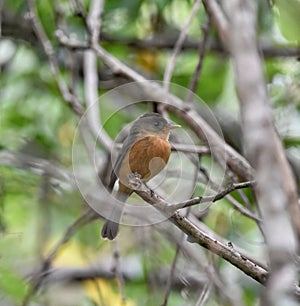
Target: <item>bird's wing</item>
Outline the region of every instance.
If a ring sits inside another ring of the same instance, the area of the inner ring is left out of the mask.
[[[112,174],[111,172],[110,182],[108,186],[109,190],[112,190],[116,181],[118,177],[121,165],[125,157],[128,153],[130,149],[135,142],[137,138],[137,135],[135,135],[129,134],[125,140],[119,154],[113,167]]]

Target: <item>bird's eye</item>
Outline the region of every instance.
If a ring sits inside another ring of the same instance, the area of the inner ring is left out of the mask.
[[[158,121],[154,121],[154,126],[159,126],[159,122]]]

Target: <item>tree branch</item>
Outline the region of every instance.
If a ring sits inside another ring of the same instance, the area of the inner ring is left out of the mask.
[[[207,249],[226,260],[249,276],[256,280],[262,284],[266,284],[267,275],[267,271],[253,262],[248,258],[241,254],[232,247],[228,246],[204,233],[187,218],[177,211],[172,215],[172,205],[158,195],[141,182],[140,178],[136,175],[132,175],[130,179],[130,187],[133,188],[138,195],[147,202],[152,205],[162,213],[169,217],[172,222],[181,230],[188,235],[189,239]]]
[[[298,237],[300,237],[300,215],[295,182],[281,143],[273,125],[271,111],[269,107],[267,92],[263,72],[263,68],[256,40],[256,9],[255,2],[248,0],[233,0],[226,2],[227,11],[229,18],[229,31],[227,41],[232,57],[235,73],[243,123],[243,131],[246,151],[255,169],[257,183],[255,189],[258,202],[264,221],[264,227],[270,264],[270,276],[268,280],[267,287],[263,295],[263,305],[297,305],[291,293],[297,278],[295,259],[298,247],[294,229],[298,230]],[[290,216],[293,222],[294,228],[290,221]],[[288,216],[287,208],[291,212]]]
[[[202,70],[203,62],[205,54],[206,54],[208,45],[210,29],[211,29],[211,24],[209,16],[205,24],[202,28],[203,35],[203,39],[200,41],[198,51],[199,55],[198,62],[190,82],[189,88],[190,92],[196,92],[198,86],[200,74]],[[185,101],[189,102],[190,98],[191,98],[189,93],[186,98],[185,96]]]
[[[229,24],[228,26],[228,21],[222,9],[216,0],[203,0],[203,3],[209,15],[217,29],[220,36],[221,37],[224,44],[226,47],[226,43],[228,40],[228,30]]]
[[[2,15],[2,37],[8,37],[17,40],[21,40],[27,42],[33,46],[37,47],[37,38],[32,26],[32,23],[23,17],[22,15],[14,14],[3,8]],[[100,42],[106,42],[112,44],[119,44],[138,49],[173,49],[177,38],[168,36],[163,37],[159,36],[159,37],[154,36],[143,40],[139,39],[116,36],[112,36],[108,33],[102,32],[100,38]],[[300,51],[299,47],[295,47],[282,45],[273,45],[270,43],[261,42],[259,46],[263,56],[267,58],[278,57],[300,57]],[[227,56],[229,54],[218,41],[211,41],[207,49],[207,52],[216,52]],[[182,46],[182,50],[199,50],[199,42],[190,38],[186,38]],[[82,45],[81,46],[76,43],[73,47],[75,49],[85,49],[89,48],[88,44]],[[85,13],[79,12],[75,8],[75,15],[85,16]]]
[[[96,135],[108,152],[111,152],[112,148],[112,141],[106,132],[102,128],[100,118],[99,104],[98,87],[98,76],[97,57],[93,49],[89,49],[84,52],[84,62],[83,66],[84,70],[84,80],[85,96],[87,105],[87,109],[86,114],[88,123],[94,135]],[[101,23],[101,18],[103,11],[104,4],[104,0],[93,0],[91,4],[91,8],[86,21],[88,27],[89,39],[91,45],[98,43],[100,33]]]
[[[168,91],[170,81],[171,81],[172,74],[175,64],[176,58],[181,49],[185,39],[189,27],[194,17],[200,6],[201,2],[201,0],[195,0],[194,4],[192,8],[189,16],[179,35],[174,47],[172,54],[169,60],[166,68],[165,71],[163,80],[164,84],[164,89]]]
[[[215,202],[223,198],[230,193],[235,190],[249,187],[254,186],[255,182],[256,181],[247,181],[249,182],[235,183],[234,183],[224,190],[219,193],[215,195],[207,196],[202,196],[198,197],[176,204],[172,204],[172,209],[175,213],[176,210],[200,204],[206,203]],[[238,204],[234,203],[234,207],[241,213],[246,216],[258,222],[259,222],[263,221],[253,213],[246,208],[241,205],[236,205]]]
[[[77,115],[82,116],[84,112],[82,105],[77,97],[70,92],[62,77],[60,76],[59,67],[55,53],[54,48],[52,44],[48,38],[42,26],[36,11],[35,4],[35,0],[28,0],[28,4],[30,12],[30,21],[31,19],[36,34],[43,47],[45,53],[48,58],[52,74],[65,101],[70,107]]]

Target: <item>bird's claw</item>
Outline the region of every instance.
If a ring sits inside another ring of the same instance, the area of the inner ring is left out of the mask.
[[[133,190],[137,190],[141,189],[142,183],[141,179],[141,175],[137,173],[130,173],[129,176],[129,187],[133,189]]]

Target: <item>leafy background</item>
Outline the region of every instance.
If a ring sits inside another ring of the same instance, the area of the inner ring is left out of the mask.
[[[1,105],[0,120],[0,295],[1,305],[20,305],[31,290],[29,279],[37,265],[85,208],[81,195],[71,180],[51,179],[36,172],[22,162],[10,161],[5,153],[22,154],[58,165],[66,171],[72,171],[72,145],[78,119],[63,100],[52,75],[47,60],[27,18],[28,10],[26,2],[22,0],[4,0],[2,4],[2,35],[0,43],[0,101]],[[299,82],[300,2],[296,0],[275,0],[271,5],[266,1],[258,1],[258,38],[263,50],[283,50],[279,56],[264,56],[265,75],[275,122],[299,181],[300,157],[300,91]],[[175,42],[188,16],[194,1],[182,0],[110,0],[105,3],[101,39],[101,44],[109,52],[150,79],[162,80],[166,66],[172,52],[170,48],[138,47],[137,42],[151,39]],[[126,305],[161,305],[165,290],[165,285],[157,285],[159,275],[164,275],[170,270],[176,251],[176,245],[149,227],[139,230],[123,227],[118,241],[121,257],[121,264],[130,277],[125,283]],[[205,56],[196,94],[225,122],[239,122],[239,112],[231,64],[212,27],[210,34],[211,47]],[[182,277],[180,286],[173,286],[168,305],[192,305],[196,303],[201,288],[185,282],[185,277],[198,270],[197,277],[204,277],[205,263],[211,263],[230,288],[237,288],[245,305],[255,305],[261,289],[258,284],[224,261],[213,256],[203,249],[199,248],[194,250],[204,264],[200,267],[187,261],[185,255],[180,253],[177,271]],[[96,279],[51,284],[32,298],[31,305],[122,305],[118,283],[115,279],[96,278]],[[60,249],[52,264],[58,268],[82,268],[90,266],[114,267],[114,246],[100,239],[99,230],[103,221],[99,220],[79,229],[68,243]],[[261,249],[262,238],[253,222],[232,209],[227,200],[223,199],[210,209],[203,222],[217,233],[259,258],[263,256]],[[45,30],[54,45],[64,79],[70,81],[68,51],[60,46],[55,37],[56,23],[55,2],[46,0],[37,2],[39,14]],[[185,87],[189,86],[198,58],[197,48],[181,49],[171,81]],[[59,1],[67,30],[82,38],[86,36],[83,19],[73,14],[72,1]],[[112,74],[103,63],[99,60],[99,95],[126,81],[122,76]],[[202,6],[189,28],[188,39],[197,45],[203,34],[201,27],[206,21],[206,14]],[[106,128],[109,135],[114,138],[123,126],[134,119],[135,114],[125,112],[118,115]],[[230,303],[215,290],[206,305],[226,305]],[[79,95],[83,95],[82,67],[76,67],[78,79],[76,84]],[[242,151],[239,139],[225,129],[235,146]],[[103,105],[101,111],[104,119],[111,110],[109,105]],[[298,51],[298,59],[294,56],[286,56],[284,49]],[[86,0],[81,2],[85,10],[89,9],[90,1]]]

